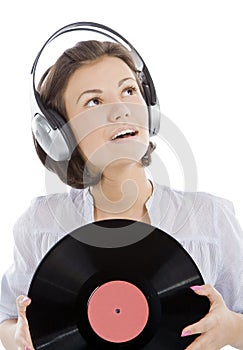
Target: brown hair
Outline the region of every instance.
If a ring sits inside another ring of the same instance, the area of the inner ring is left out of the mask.
[[[119,44],[111,42],[102,42],[94,40],[78,42],[74,47],[67,49],[58,59],[55,64],[46,71],[39,82],[38,89],[41,100],[46,109],[54,110],[66,120],[66,110],[63,96],[70,77],[75,71],[83,65],[91,61],[94,61],[104,56],[116,57],[122,59],[130,68],[134,73],[142,92],[142,87],[137,74],[137,69],[129,52],[126,48]],[[34,142],[37,153],[41,161],[46,168],[57,174],[61,181],[72,187],[81,189],[91,185],[95,185],[100,181],[102,174],[93,173],[87,168],[78,148],[75,148],[69,161],[56,161],[49,157],[40,146],[34,137]],[[141,160],[143,166],[148,166],[151,162],[151,154],[156,146],[150,141],[147,151]]]

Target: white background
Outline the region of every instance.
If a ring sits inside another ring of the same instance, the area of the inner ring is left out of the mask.
[[[35,153],[32,143],[30,128],[29,85],[30,69],[36,54],[45,41],[54,31],[67,24],[78,21],[95,21],[109,26],[122,34],[137,48],[148,66],[156,87],[163,113],[173,121],[182,132],[189,143],[196,160],[199,178],[197,190],[209,192],[233,201],[238,219],[243,224],[243,187],[242,183],[243,175],[242,153],[243,87],[243,4],[241,0],[211,0],[197,1],[193,0],[143,1],[130,0],[116,1],[95,0],[89,1],[79,0],[59,1],[13,1],[9,0],[1,7],[0,20],[1,39],[0,68],[1,133],[0,141],[1,159],[1,205],[0,260],[0,274],[11,264],[12,254],[12,226],[34,196],[45,194],[45,172]],[[168,170],[171,186],[183,189],[183,181],[180,167],[177,163],[175,155],[162,146],[160,151]]]

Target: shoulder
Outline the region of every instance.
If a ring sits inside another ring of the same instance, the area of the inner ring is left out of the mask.
[[[221,206],[226,207],[229,209],[234,210],[234,208],[233,203],[229,200],[225,198],[206,192],[198,191],[185,191],[174,189],[168,186],[158,185],[157,186],[157,187],[161,193],[167,193],[168,197],[171,198],[172,201],[178,205],[180,205],[184,201],[188,202],[186,201],[194,202],[196,205],[210,207],[215,205],[217,206]]]
[[[78,204],[82,205],[85,200],[83,190],[74,190],[72,189],[68,192],[51,194],[43,196],[39,196],[32,199],[29,206],[20,217],[19,217],[14,226],[14,231],[18,231],[27,230],[32,233],[41,232],[70,232],[78,219]]]
[[[177,190],[164,185],[156,185],[155,188],[156,193],[155,194],[156,201],[154,202],[160,203],[160,209],[165,225],[170,232],[188,236],[188,238],[192,235],[188,234],[192,232],[197,232],[197,235],[206,238],[211,236],[214,240],[217,236],[218,229],[220,225],[226,225],[226,221],[236,222],[233,203],[228,199],[205,192],[194,192]]]
[[[212,213],[212,211],[216,209],[220,209],[230,211],[234,214],[234,206],[232,202],[228,199],[206,192],[194,191],[185,191],[177,190],[167,186],[160,185],[156,185],[156,190],[161,194],[159,195],[170,202],[173,207],[178,208],[190,205],[194,211],[202,210]]]

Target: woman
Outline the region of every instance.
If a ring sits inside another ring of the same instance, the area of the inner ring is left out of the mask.
[[[208,297],[211,305],[209,313],[200,321],[183,329],[181,336],[202,333],[187,349],[189,350],[209,350],[218,349],[228,344],[243,350],[243,272],[242,261],[243,241],[242,232],[234,216],[232,205],[226,200],[203,193],[183,193],[157,184],[146,177],[145,166],[149,165],[154,146],[149,137],[148,112],[140,77],[128,51],[120,45],[108,42],[88,41],[79,43],[74,47],[66,51],[46,73],[39,84],[40,97],[46,108],[58,113],[65,118],[76,141],[70,161],[56,161],[49,157],[34,138],[36,149],[43,164],[58,175],[61,180],[72,187],[69,194],[56,194],[35,199],[17,223],[14,230],[15,240],[15,261],[13,267],[4,275],[2,283],[1,318],[0,332],[2,341],[6,349],[33,349],[26,316],[26,309],[31,302],[27,295],[29,284],[37,266],[41,259],[54,244],[65,235],[79,226],[98,220],[120,218],[141,221],[160,228],[174,236],[191,255],[197,264],[207,285],[191,287],[197,294]],[[183,209],[187,211],[186,220],[182,222],[179,215]],[[17,307],[13,303],[17,296]]]

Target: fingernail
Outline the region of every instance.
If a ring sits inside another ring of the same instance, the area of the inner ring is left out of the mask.
[[[191,335],[191,331],[189,330],[185,331],[184,330],[181,334],[181,337],[185,337]]]
[[[22,303],[23,303],[30,300],[27,296],[23,298],[21,302]],[[28,350],[27,348],[26,350]]]
[[[25,350],[32,350],[28,347],[25,347]]]
[[[197,285],[195,286],[191,286],[190,289],[192,289],[194,291],[201,291],[202,290],[202,286]]]

